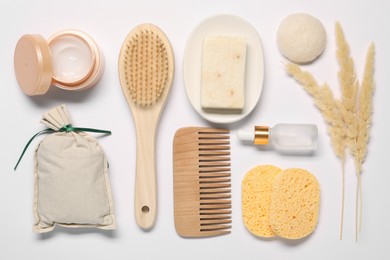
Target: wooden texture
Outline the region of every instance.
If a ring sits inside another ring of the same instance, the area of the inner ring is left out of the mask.
[[[231,214],[230,151],[230,139],[228,130],[220,129],[192,127],[180,128],[175,134],[173,146],[174,195],[174,211],[176,232],[184,237],[203,237],[221,235],[230,233]]]
[[[152,228],[155,222],[157,210],[156,196],[157,192],[155,157],[155,145],[156,133],[160,117],[165,104],[167,96],[170,90],[174,73],[174,61],[173,52],[169,41],[162,31],[154,25],[148,24],[141,24],[130,32],[124,42],[120,53],[118,65],[119,69],[119,75],[122,89],[132,113],[136,130],[137,149],[136,150],[136,173],[135,196],[135,214],[138,225],[145,230]]]

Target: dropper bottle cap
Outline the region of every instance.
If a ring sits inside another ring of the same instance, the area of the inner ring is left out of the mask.
[[[267,126],[254,126],[254,131],[246,130],[239,130],[237,133],[238,138],[243,141],[249,141],[255,143],[253,144],[262,145],[266,145],[269,143],[270,131],[269,127]]]

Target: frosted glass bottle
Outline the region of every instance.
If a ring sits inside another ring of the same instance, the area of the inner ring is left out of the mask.
[[[297,154],[302,154],[311,153],[315,151],[317,147],[318,130],[316,125],[312,124],[277,124],[273,127],[261,126],[255,126],[253,131],[238,131],[237,135],[240,140],[251,141],[257,145],[269,145],[276,150],[282,153]]]

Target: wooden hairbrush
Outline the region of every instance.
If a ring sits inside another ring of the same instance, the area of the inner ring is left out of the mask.
[[[138,225],[145,230],[152,228],[155,222],[157,209],[156,196],[157,191],[155,159],[155,138],[159,120],[172,84],[174,72],[174,58],[172,49],[169,41],[163,32],[157,27],[151,24],[141,24],[132,30],[127,36],[123,44],[120,52],[118,65],[119,69],[119,76],[122,89],[132,113],[135,124],[137,148],[136,151],[136,173],[135,196],[135,214]]]

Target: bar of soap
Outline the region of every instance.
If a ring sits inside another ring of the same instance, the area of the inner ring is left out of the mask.
[[[243,109],[245,100],[245,74],[246,52],[246,40],[244,37],[230,36],[210,36],[205,38],[203,42],[202,59],[201,97],[201,107],[204,109]]]

